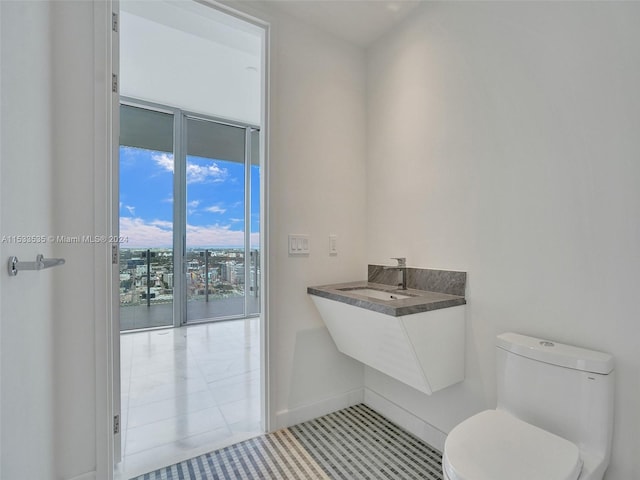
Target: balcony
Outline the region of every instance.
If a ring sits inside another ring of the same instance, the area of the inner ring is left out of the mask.
[[[252,316],[260,313],[259,270],[258,250],[251,251],[249,273],[245,269],[243,252],[230,249],[224,250],[204,250],[190,250],[186,257],[187,272],[186,273],[187,323],[194,323]],[[174,287],[173,256],[171,249],[123,250],[120,261],[120,330],[124,331],[173,325],[173,291]],[[245,283],[246,272],[249,276],[248,286]]]

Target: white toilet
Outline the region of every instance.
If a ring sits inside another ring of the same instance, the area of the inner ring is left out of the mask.
[[[610,460],[613,417],[614,365],[612,355],[512,333],[497,336],[497,408],[479,413],[462,422],[451,431],[444,443],[443,465],[444,480],[601,480]]]

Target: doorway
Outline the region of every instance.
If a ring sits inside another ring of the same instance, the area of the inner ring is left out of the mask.
[[[119,278],[120,346],[121,416],[122,460],[115,473],[128,478],[258,434],[265,430],[266,392],[264,290],[264,270],[265,155],[266,27],[229,15],[200,2],[132,2],[120,1],[119,36],[120,50],[119,179],[118,216],[120,244]]]

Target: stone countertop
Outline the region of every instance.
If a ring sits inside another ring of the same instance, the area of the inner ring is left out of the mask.
[[[401,316],[466,304],[466,299],[462,296],[412,289],[402,290],[394,286],[362,281],[309,287],[306,293],[329,299],[393,316]],[[404,299],[382,300],[367,296],[363,294],[358,294],[358,289],[368,288],[401,295],[406,295],[412,297]]]

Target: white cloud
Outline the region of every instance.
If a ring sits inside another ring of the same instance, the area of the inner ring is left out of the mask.
[[[173,222],[165,220],[154,220],[150,222],[149,223],[149,224],[155,227],[161,228],[164,229],[172,230],[173,226]]]
[[[187,162],[186,173],[187,179],[187,183],[195,183],[222,182],[228,177],[228,170],[219,166],[215,162],[205,166],[199,165],[193,163]]]
[[[122,248],[160,247],[169,248],[173,245],[173,226],[171,221],[157,220],[147,222],[140,218],[128,217],[120,217],[120,236],[127,237],[128,241],[122,244]],[[240,230],[233,230],[230,225],[215,225],[202,226],[187,225],[187,244],[194,247],[203,246],[226,247],[237,247],[244,244],[244,232]],[[251,246],[259,245],[259,233],[251,233]]]
[[[215,161],[208,165],[199,165],[191,162],[187,162],[186,171],[187,183],[212,183],[223,182],[228,176],[228,169],[219,166]],[[151,155],[153,160],[162,170],[173,173],[174,171],[174,160],[172,154],[164,153]]]
[[[205,211],[212,213],[217,213],[224,214],[226,211],[226,209],[221,207],[217,205],[215,205],[205,208]]]
[[[197,206],[198,207],[200,203],[200,200],[194,200],[187,203],[187,209],[188,215],[192,215],[197,214],[199,215]]]
[[[164,170],[173,173],[174,171],[174,162],[172,154],[164,153],[156,154],[152,155],[152,159],[156,162],[156,164]]]
[[[170,247],[173,242],[173,226],[171,222],[155,221],[147,223],[142,218],[126,217],[120,217],[120,236],[126,237],[128,241],[122,244],[122,248],[133,247]]]
[[[193,246],[203,245],[210,246],[241,246],[244,242],[244,232],[236,230],[231,230],[229,226],[214,225],[202,226],[187,225],[186,232],[186,240],[188,245]]]

